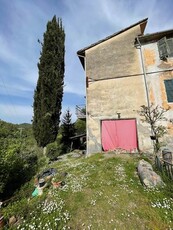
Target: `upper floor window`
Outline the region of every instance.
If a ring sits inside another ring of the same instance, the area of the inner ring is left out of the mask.
[[[168,38],[164,37],[157,42],[158,46],[159,54],[161,60],[162,58],[162,60],[168,57],[173,57],[173,38]]]
[[[168,103],[169,102],[173,102],[173,79],[168,79],[170,80],[164,80],[166,90],[167,98]]]

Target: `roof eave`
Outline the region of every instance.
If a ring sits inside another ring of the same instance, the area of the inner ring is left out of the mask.
[[[77,55],[80,56],[85,57],[85,51],[103,42],[124,32],[138,25],[140,25],[141,29],[141,35],[143,34],[148,20],[148,18],[146,18],[130,26],[125,28],[126,29],[120,30],[120,31],[113,34],[103,39],[99,40],[99,41],[88,46],[78,51],[77,50]]]
[[[82,53],[78,53],[77,51],[77,54],[82,65],[85,70],[85,51]]]
[[[138,36],[139,40],[141,43],[142,44],[149,42],[154,42],[159,40],[163,37],[166,36],[168,37],[173,35],[173,29],[170,30],[162,31],[154,33],[144,35]]]

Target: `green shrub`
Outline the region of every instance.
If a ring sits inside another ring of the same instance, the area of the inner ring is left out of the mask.
[[[1,151],[0,164],[0,192],[1,196],[5,198],[10,196],[14,193],[16,189],[20,188],[21,185],[32,178],[32,177],[36,172],[38,167],[37,160],[38,162],[37,154],[34,152],[25,152],[21,153],[20,150],[20,144],[11,144],[5,151]]]
[[[49,159],[52,160],[56,159],[59,155],[60,155],[58,149],[59,151],[58,146],[56,141],[47,145],[47,149],[46,154]]]

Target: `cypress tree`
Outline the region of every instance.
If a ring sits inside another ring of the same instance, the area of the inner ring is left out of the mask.
[[[42,46],[42,50],[38,65],[39,75],[37,84],[34,95],[34,102],[33,107],[34,111],[33,124],[33,130],[36,141],[39,146],[44,147],[55,140],[57,136],[59,126],[61,111],[61,106],[63,94],[64,76],[64,71],[65,41],[65,34],[64,30],[62,26],[62,21],[59,17],[57,21],[55,15],[52,20],[47,22],[47,29],[44,35],[43,39],[43,43],[40,42]]]

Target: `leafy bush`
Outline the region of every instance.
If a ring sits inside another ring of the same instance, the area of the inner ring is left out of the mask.
[[[0,163],[0,194],[4,197],[8,197],[8,196],[13,194],[13,192],[17,189],[25,182],[30,179],[35,173],[37,169],[37,155],[33,153],[29,154],[24,157],[20,153],[20,145],[18,144],[14,144],[9,147],[9,149],[3,154],[1,154]]]
[[[26,129],[24,125],[22,129],[17,125],[15,125],[1,121],[0,122],[0,195],[3,199],[9,197],[14,193],[16,189],[19,189],[22,184],[31,179],[31,178],[36,172],[38,165],[37,149],[35,148],[33,139],[31,131],[31,125],[28,125]],[[28,145],[28,138],[32,145]],[[23,130],[24,128],[23,134],[20,130]]]
[[[152,104],[149,106],[142,105],[139,111],[138,110],[139,115],[143,117],[142,121],[148,123],[150,126],[153,136],[151,136],[153,139],[154,148],[154,152],[157,153],[159,150],[162,144],[159,139],[163,137],[167,132],[167,128],[159,123],[161,121],[165,121],[167,120],[165,116],[166,113],[170,108],[165,109],[160,106],[155,106]]]
[[[64,149],[64,144],[62,142],[62,136],[60,135],[59,134],[55,142],[48,144],[47,147],[46,153],[47,157],[51,160],[56,160],[58,156],[62,155],[64,152],[65,154]]]
[[[85,134],[86,132],[86,121],[84,120],[77,119],[75,123],[75,125],[76,135]]]
[[[47,154],[46,152],[47,157],[51,160],[53,160],[58,157],[59,154],[57,150],[58,145],[57,147],[57,142],[54,142],[47,145],[47,152],[46,150]]]

